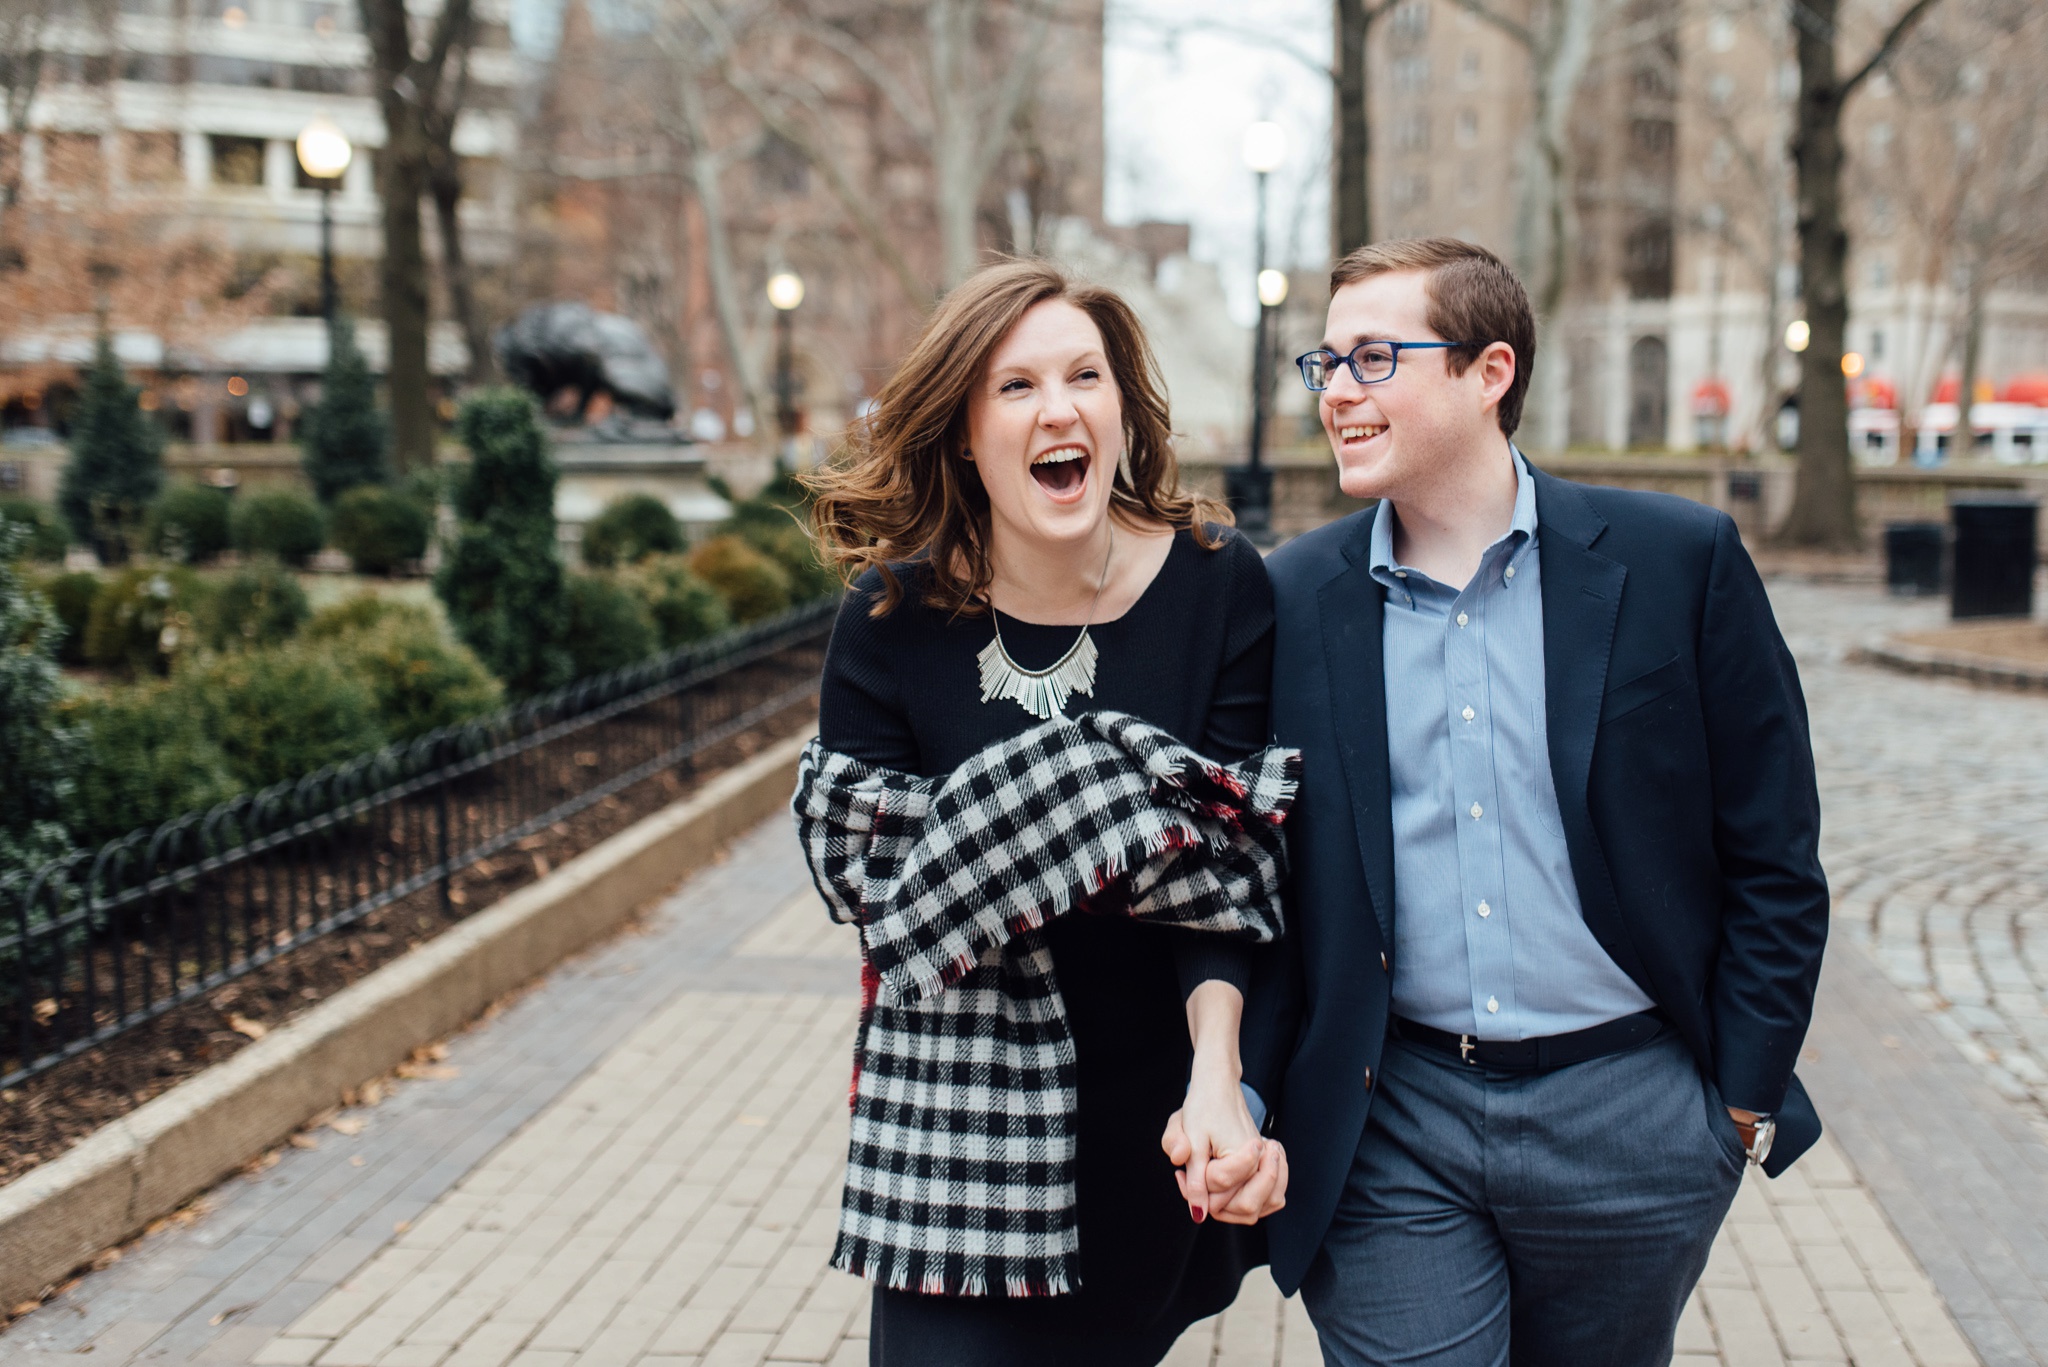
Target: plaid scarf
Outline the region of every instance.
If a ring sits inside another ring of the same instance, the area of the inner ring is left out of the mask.
[[[1107,711],[1048,721],[979,752],[947,777],[925,779],[875,767],[811,743],[802,760],[793,807],[810,868],[834,920],[861,928],[863,1003],[854,1061],[850,1152],[833,1266],[890,1287],[944,1295],[1059,1295],[1078,1287],[1074,1044],[1042,927],[1068,912],[1124,915],[1266,943],[1282,932],[1278,893],[1286,862],[1279,827],[1292,803],[1300,754],[1272,747],[1229,767],[1206,759],[1135,717]]]

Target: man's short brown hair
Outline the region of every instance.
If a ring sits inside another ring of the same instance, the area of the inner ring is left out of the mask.
[[[1512,436],[1519,425],[1535,359],[1536,329],[1528,294],[1510,266],[1479,245],[1448,237],[1392,239],[1357,248],[1338,261],[1331,276],[1331,296],[1345,286],[1381,274],[1405,271],[1424,271],[1428,326],[1444,340],[1471,344],[1445,351],[1451,374],[1462,375],[1486,346],[1499,341],[1510,346],[1516,358],[1516,376],[1498,404],[1498,421],[1504,435]]]

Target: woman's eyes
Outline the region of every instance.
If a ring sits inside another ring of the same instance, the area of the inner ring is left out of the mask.
[[[999,393],[1005,393],[1020,392],[1028,386],[1028,382],[1021,379],[1014,379],[1000,386]]]
[[[1002,384],[997,391],[1001,394],[1021,393],[1030,387],[1030,381],[1020,378],[1015,378]],[[1073,381],[1096,381],[1101,379],[1101,374],[1098,369],[1091,367],[1084,369],[1076,374]]]

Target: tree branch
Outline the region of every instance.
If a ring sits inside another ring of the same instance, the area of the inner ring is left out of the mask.
[[[1884,62],[1938,0],[1914,0],[1913,4],[1895,20],[1874,52],[1858,70],[1838,87],[1838,98],[1844,100]]]
[[[866,45],[830,22],[821,22],[809,30],[815,39],[852,64],[898,115],[927,143],[933,136],[932,120],[914,107],[897,76]]]
[[[1490,24],[1516,42],[1534,52],[1537,44],[1536,35],[1532,29],[1492,9],[1480,0],[1453,0],[1459,6],[1483,21]]]

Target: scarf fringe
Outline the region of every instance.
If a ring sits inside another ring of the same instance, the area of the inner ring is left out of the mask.
[[[962,1269],[946,1271],[927,1270],[916,1276],[910,1264],[923,1258],[903,1250],[880,1246],[840,1231],[829,1266],[883,1288],[933,1296],[986,1298],[999,1294],[991,1291],[987,1276]],[[1041,1298],[1074,1294],[1080,1283],[1072,1268],[1073,1254],[1053,1255],[1043,1275],[1009,1274],[1003,1277],[1001,1297],[1014,1299]]]

